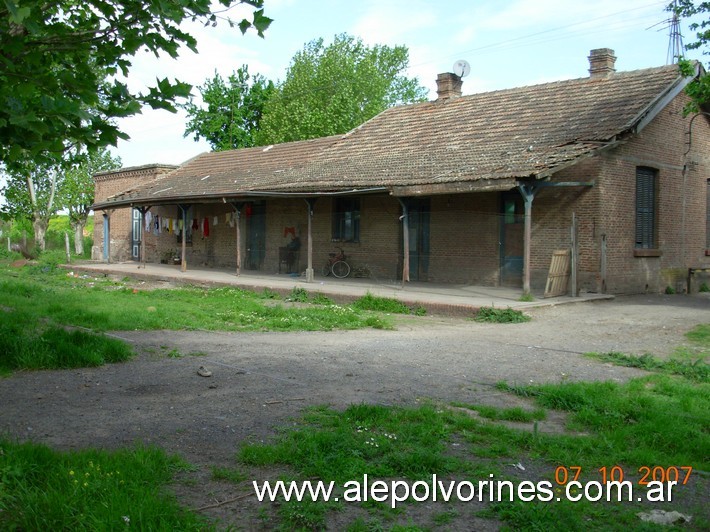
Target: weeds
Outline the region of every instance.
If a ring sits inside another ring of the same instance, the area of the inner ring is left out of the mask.
[[[55,267],[62,259],[50,253],[35,265],[18,270],[0,268],[0,339],[0,373],[22,368],[28,369],[94,366],[104,363],[125,360],[131,356],[131,350],[121,341],[95,334],[90,331],[122,330],[193,329],[259,331],[309,331],[371,327],[384,329],[393,327],[386,317],[348,307],[327,304],[324,298],[318,299],[319,305],[300,308],[285,308],[280,305],[265,305],[261,295],[236,288],[219,288],[205,289],[193,287],[151,290],[130,289],[87,276],[71,276]],[[296,299],[308,301],[308,293],[300,287],[292,293]],[[88,328],[88,332],[71,330],[71,328]]]
[[[308,303],[309,299],[309,295],[306,289],[299,287],[294,287],[292,290],[290,295],[288,299],[290,301],[302,303]]]
[[[679,375],[698,382],[710,383],[710,365],[699,359],[691,362],[677,359],[661,360],[647,354],[640,356],[632,356],[616,352],[611,352],[607,353],[588,353],[584,356],[621,366],[640,368],[649,371],[653,371]]]
[[[549,473],[538,473],[540,478],[555,482],[555,464],[573,464],[583,471],[581,481],[598,479],[600,464],[621,464],[631,477],[647,465],[683,464],[701,471],[708,471],[708,435],[705,427],[710,426],[710,385],[678,376],[655,374],[621,384],[610,382],[581,382],[531,386],[499,384],[498,389],[536,400],[537,409],[530,411],[519,408],[499,409],[482,405],[458,404],[492,420],[536,422],[545,418],[548,409],[561,410],[569,413],[569,429],[585,434],[574,436],[514,430],[496,423],[485,423],[460,412],[426,405],[415,408],[355,405],[341,412],[323,407],[309,410],[300,422],[283,430],[273,442],[245,445],[238,452],[238,460],[253,467],[286,465],[297,480],[320,479],[338,484],[368,475],[370,479],[402,479],[428,482],[434,473],[440,477],[460,479],[503,477],[496,464],[525,457],[549,464]],[[613,522],[632,529],[638,527],[637,506],[617,503],[598,504],[563,501],[554,504],[516,501],[491,504],[480,516],[500,519],[513,529],[576,529],[580,523],[598,523],[601,530]],[[326,513],[334,509],[323,502],[297,503],[292,501],[278,505],[284,527],[324,527]],[[457,522],[457,507],[433,506],[432,525],[441,526]],[[350,524],[349,530],[370,530],[376,521],[359,518]],[[368,512],[378,511],[371,501],[360,504]],[[376,515],[391,520],[397,517],[383,512]],[[708,524],[699,514],[697,524],[702,527]],[[378,521],[377,529],[394,529]],[[452,441],[460,450],[451,455]],[[406,512],[407,502],[397,509]]]
[[[531,317],[519,311],[511,308],[501,309],[493,307],[481,307],[475,315],[474,320],[480,322],[503,323],[518,323],[530,321]]]
[[[38,322],[28,315],[15,311],[11,320],[0,321],[0,372],[5,373],[18,369],[36,370],[41,369],[63,369],[100,366],[106,363],[122,362],[133,357],[133,349],[123,341],[98,334],[77,330],[69,330],[56,326],[48,326]]]
[[[395,299],[376,296],[367,291],[366,295],[355,300],[351,305],[354,308],[359,310],[374,311],[386,313],[401,314],[411,314],[412,310],[403,303]]]
[[[207,524],[194,514],[180,507],[174,498],[163,488],[171,479],[174,471],[185,468],[185,464],[155,448],[139,448],[109,452],[92,450],[60,453],[41,445],[12,443],[6,440],[0,441],[0,530],[124,530],[128,529],[149,530],[204,530]]]

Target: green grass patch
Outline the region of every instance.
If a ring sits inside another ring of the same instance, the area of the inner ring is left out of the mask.
[[[498,323],[520,323],[530,321],[530,317],[522,312],[514,309],[508,308],[504,309],[492,307],[481,307],[475,315],[474,317],[475,321],[481,322]]]
[[[666,375],[655,374],[646,377],[634,379],[624,384],[609,382],[580,382],[533,386],[516,386],[501,384],[500,388],[518,395],[534,398],[539,407],[566,411],[570,413],[570,428],[590,433],[590,437],[574,439],[578,444],[570,445],[562,440],[553,441],[550,451],[559,462],[585,465],[619,463],[639,466],[649,464],[690,464],[701,470],[709,470],[710,458],[704,450],[710,448],[710,435],[706,429],[710,424],[710,384],[693,382],[687,379]]]
[[[667,360],[661,360],[647,354],[639,356],[634,356],[616,352],[609,352],[607,353],[586,353],[585,356],[606,362],[621,366],[638,368],[650,371],[660,372],[677,375],[681,375],[689,379],[706,383],[710,382],[710,366],[701,359],[692,360],[683,360],[679,358],[674,358]]]
[[[210,525],[195,514],[180,507],[174,498],[165,488],[176,471],[185,467],[184,463],[155,448],[140,448],[110,452],[93,450],[59,453],[41,445],[12,443],[6,440],[0,440],[0,530],[206,530]]]
[[[245,481],[249,479],[248,475],[239,470],[234,468],[216,467],[213,466],[211,470],[213,480],[221,480],[231,482],[237,484]]]
[[[339,485],[367,474],[371,482],[378,479],[399,479],[431,481],[431,476],[478,481],[493,474],[496,480],[509,479],[510,463],[536,461],[538,473],[529,473],[531,480],[548,480],[554,484],[555,469],[560,463],[582,467],[581,481],[600,480],[599,466],[619,463],[628,475],[637,475],[639,468],[650,465],[690,465],[697,471],[707,471],[710,466],[707,450],[710,446],[710,385],[671,375],[657,374],[623,383],[568,383],[534,386],[499,385],[500,389],[536,400],[538,408],[531,412],[463,404],[491,420],[538,421],[550,409],[567,411],[574,435],[518,431],[496,423],[483,422],[456,410],[427,405],[416,408],[354,405],[341,412],[323,407],[309,410],[300,421],[287,427],[270,442],[243,445],[238,454],[238,462],[254,467],[288,466],[289,479],[334,481]],[[611,522],[630,529],[644,529],[636,514],[644,508],[634,503],[559,502],[492,503],[482,516],[499,518],[514,530],[571,530],[584,523],[587,528],[604,530]],[[310,501],[305,505],[291,501],[279,514],[285,528],[321,528],[327,520],[327,514],[338,507]],[[383,529],[389,529],[407,513],[411,500],[398,506],[398,513],[386,512],[382,504],[360,503],[360,508],[376,518],[355,520],[348,530],[364,530],[377,521]],[[431,526],[444,526],[457,520],[457,508],[442,504],[431,508],[428,523],[416,523],[426,529]],[[701,527],[708,525],[699,507],[692,523]],[[547,473],[540,471],[540,464],[550,464]]]
[[[401,314],[410,314],[413,312],[411,308],[396,299],[376,296],[368,292],[366,295],[355,300],[350,306],[359,310],[374,311],[386,313]],[[420,310],[417,315],[422,315]]]
[[[47,326],[27,315],[19,312],[8,312],[7,320],[0,321],[0,373],[8,373],[13,370],[22,369],[32,370],[47,369],[63,369],[100,366],[106,363],[122,362],[133,357],[133,350],[128,344],[120,340],[89,332],[77,330],[69,330],[56,326]],[[26,326],[34,322],[33,328]]]
[[[525,423],[544,420],[546,417],[546,411],[542,408],[538,408],[534,410],[527,410],[521,407],[503,408],[498,408],[485,405],[477,405],[455,402],[451,405],[458,407],[476,411],[480,416],[491,420],[498,421],[525,422]]]
[[[369,327],[383,329],[392,328],[392,323],[385,315],[327,303],[320,297],[317,304],[290,309],[280,304],[265,304],[271,294],[259,294],[237,288],[204,288],[188,287],[175,289],[141,290],[108,280],[83,274],[77,275],[56,266],[65,260],[61,252],[46,252],[36,264],[18,270],[0,263],[0,311],[3,319],[0,328],[0,370],[79,367],[124,360],[130,356],[130,350],[118,340],[80,331],[65,331],[65,327],[80,327],[99,332],[114,330],[198,329],[240,331],[321,331]],[[308,301],[309,297],[304,289],[294,289],[293,296]]]

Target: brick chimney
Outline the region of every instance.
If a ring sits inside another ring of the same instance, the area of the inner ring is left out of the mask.
[[[614,66],[615,65],[616,57],[614,54],[614,50],[606,48],[605,48],[591,50],[589,58],[588,56],[590,66],[589,71],[591,79],[604,79],[610,77],[616,70]]]
[[[438,96],[437,101],[442,100],[447,100],[461,97],[462,93],[462,79],[454,73],[440,73],[437,78],[437,94]]]

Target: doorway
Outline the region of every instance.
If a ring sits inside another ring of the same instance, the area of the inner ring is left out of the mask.
[[[266,206],[263,201],[250,203],[245,206],[244,210],[246,218],[246,261],[245,268],[251,270],[260,270],[263,266],[266,250]]]
[[[410,281],[428,281],[429,262],[430,252],[430,216],[431,202],[429,198],[407,198],[403,200],[407,206],[408,218],[409,246],[409,269]],[[399,242],[402,243],[402,237]]]
[[[142,232],[142,216],[140,210],[134,208],[132,211],[132,221],[131,244],[131,258],[135,261],[140,261],[141,257],[140,256]]]

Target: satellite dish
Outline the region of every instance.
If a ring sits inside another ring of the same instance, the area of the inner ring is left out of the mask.
[[[453,73],[457,75],[458,77],[462,78],[467,76],[470,72],[471,67],[469,63],[465,60],[457,60],[453,66]]]

